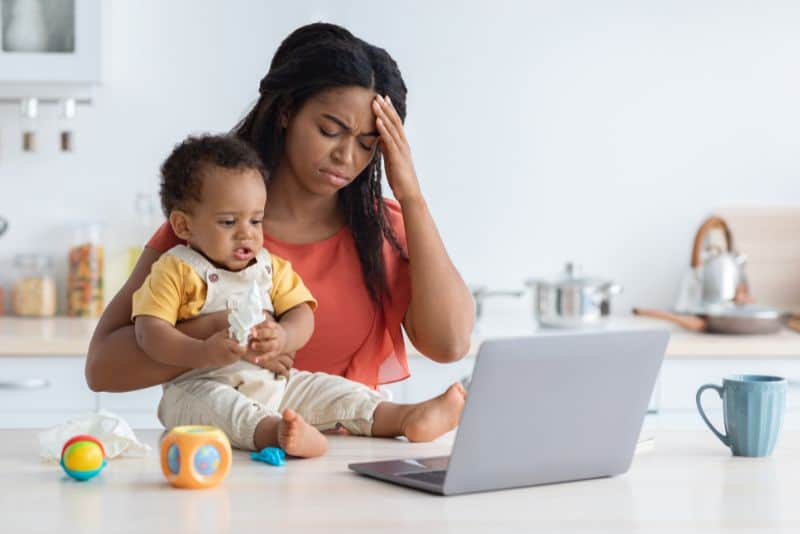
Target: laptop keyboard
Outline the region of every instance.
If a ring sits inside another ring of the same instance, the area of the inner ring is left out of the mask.
[[[446,471],[444,470],[435,470],[433,471],[426,471],[401,475],[402,477],[418,481],[429,483],[436,485],[443,485],[445,479]]]

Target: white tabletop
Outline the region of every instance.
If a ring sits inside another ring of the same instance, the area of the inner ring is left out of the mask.
[[[250,460],[244,452],[236,452],[230,475],[219,487],[206,490],[180,490],[171,488],[161,474],[155,449],[160,433],[156,431],[139,431],[139,438],[155,447],[145,459],[114,459],[96,479],[81,483],[68,479],[56,464],[38,459],[35,430],[0,430],[0,513],[4,532],[195,533],[318,531],[323,532],[612,532],[796,532],[800,527],[800,432],[783,432],[774,455],[765,459],[733,458],[710,432],[657,432],[653,450],[638,454],[629,473],[612,478],[451,497],[440,497],[361,477],[347,470],[348,462],[443,454],[449,451],[448,439],[429,444],[410,444],[400,440],[333,436],[328,455],[312,460],[293,460],[281,469]]]
[[[667,322],[632,316],[617,316],[604,325],[603,329],[668,328],[672,334],[665,354],[667,358],[800,358],[800,333],[787,329],[771,335],[737,336],[688,332]],[[0,356],[85,356],[97,320],[59,317],[43,319],[0,317]],[[483,340],[488,338],[553,333],[552,329],[539,329],[529,317],[516,315],[481,321],[473,332],[469,354],[474,356]],[[411,343],[406,343],[409,357],[421,357]]]

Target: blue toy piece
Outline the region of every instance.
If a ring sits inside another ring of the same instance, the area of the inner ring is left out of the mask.
[[[283,449],[275,447],[267,447],[257,452],[251,452],[250,455],[251,459],[255,461],[261,461],[274,466],[280,466],[285,465],[285,452]]]

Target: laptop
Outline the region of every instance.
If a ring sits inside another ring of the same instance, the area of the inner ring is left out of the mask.
[[[606,477],[625,473],[630,467],[669,337],[668,330],[631,330],[551,333],[528,337],[486,340],[481,344],[474,368],[466,402],[450,456],[382,461],[350,464],[349,468],[362,475],[442,495],[450,495]]]

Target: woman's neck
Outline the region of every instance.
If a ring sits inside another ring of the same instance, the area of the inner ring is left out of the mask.
[[[322,196],[311,193],[302,187],[294,177],[290,175],[291,171],[280,165],[275,171],[270,179],[267,204],[265,210],[265,219],[281,224],[297,224],[309,227],[339,228],[343,223],[343,218],[338,206],[338,199],[337,195],[329,196]]]

